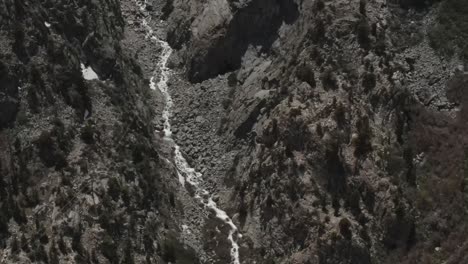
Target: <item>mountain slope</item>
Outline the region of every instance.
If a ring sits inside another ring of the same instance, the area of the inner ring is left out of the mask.
[[[465,102],[468,77],[465,71],[467,30],[465,14],[468,1],[377,0],[373,1],[319,0],[213,0],[209,1],[175,0],[116,1],[48,0],[38,1],[4,0],[0,8],[0,263],[237,263],[237,245],[240,263],[311,263],[328,264],[360,263],[467,263],[467,154]]]
[[[454,101],[451,91],[465,86],[462,63],[457,56],[445,57],[434,44],[434,29],[446,22],[441,16],[453,2],[449,1],[431,5],[426,1],[300,1],[216,1],[202,2],[176,0],[169,2],[171,13],[167,14],[169,25],[168,40],[178,51],[173,61],[188,82],[176,81],[174,91],[177,102],[177,138],[185,147],[197,166],[204,171],[220,194],[220,200],[241,226],[241,259],[247,263],[405,263],[438,263],[441,259],[453,263],[463,263],[463,247],[457,249],[456,244],[465,244],[466,227],[464,153],[463,135],[463,94]]]
[[[0,141],[1,201],[0,225],[1,263],[157,263],[173,260],[176,250],[191,263],[197,259],[189,249],[185,250],[179,240],[179,226],[175,220],[183,213],[175,194],[177,182],[173,165],[160,158],[164,148],[154,133],[156,113],[165,105],[161,98],[152,96],[149,87],[149,78],[152,74],[154,64],[135,59],[136,45],[129,47],[128,42],[145,43],[141,25],[128,25],[128,16],[140,15],[135,3],[126,6],[127,17],[122,17],[121,1],[29,1],[9,0],[1,2],[0,15],[0,72]],[[155,59],[159,52],[153,50]]]

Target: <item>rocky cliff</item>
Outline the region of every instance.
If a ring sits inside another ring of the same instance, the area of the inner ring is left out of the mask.
[[[463,89],[466,85],[463,63],[467,28],[462,14],[468,6],[467,1],[261,1],[175,1],[168,1],[164,14],[169,24],[168,40],[178,51],[172,60],[184,81],[175,81],[173,90],[177,99],[177,137],[197,167],[205,173],[224,204],[241,228],[241,260],[245,263],[413,263],[464,263],[466,228],[466,155],[464,139]]]
[[[239,263],[317,263],[321,264],[412,263],[467,263],[468,173],[465,105],[468,80],[466,70],[468,30],[467,0],[362,0],[358,1],[336,0],[171,0],[119,1],[45,0],[41,1],[3,0],[0,9],[0,263],[232,263],[234,245],[239,245]],[[171,68],[171,79],[165,82],[174,105],[167,112],[168,97],[153,87],[168,72]],[[166,65],[160,62],[165,41],[174,49]],[[165,129],[169,120],[172,125],[172,139],[168,140]],[[199,178],[196,185],[187,180],[191,173]],[[175,156],[175,146],[180,146],[181,156]]]
[[[149,89],[149,78],[154,66],[136,56],[137,51],[149,52],[150,47],[141,48],[145,36],[141,25],[128,23],[127,19],[140,14],[135,3],[114,0],[98,1],[35,1],[8,0],[0,2],[0,197],[0,263],[159,263],[173,260],[176,248],[179,256],[193,263],[197,258],[189,249],[185,250],[178,238],[179,227],[174,219],[181,219],[175,188],[173,165],[161,159],[162,146],[154,134],[154,121],[163,105],[162,98],[153,96]]]

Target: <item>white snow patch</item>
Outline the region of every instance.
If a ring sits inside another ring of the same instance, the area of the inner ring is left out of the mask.
[[[83,77],[86,80],[94,80],[99,79],[98,76],[90,66],[89,67],[85,67],[85,66],[82,62],[81,66]]]
[[[86,109],[85,108],[84,119],[86,119],[90,116],[90,112]]]

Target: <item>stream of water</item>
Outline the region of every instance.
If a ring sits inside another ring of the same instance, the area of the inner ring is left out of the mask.
[[[226,212],[219,208],[212,198],[212,196],[207,190],[203,188],[203,179],[202,174],[198,172],[192,167],[188,163],[182,154],[180,147],[172,138],[172,132],[170,120],[171,116],[171,112],[174,104],[168,89],[168,82],[171,72],[167,65],[168,60],[172,53],[172,50],[168,43],[160,39],[155,35],[153,30],[146,19],[142,19],[142,23],[146,30],[146,38],[150,41],[158,43],[162,47],[162,51],[160,57],[157,67],[160,72],[160,77],[157,83],[154,75],[150,81],[150,87],[153,91],[157,89],[163,94],[166,103],[162,115],[164,122],[164,139],[174,145],[174,162],[177,169],[179,180],[182,186],[189,184],[194,187],[195,191],[194,198],[203,203],[205,210],[211,210],[215,212],[217,218],[221,220],[229,226],[230,230],[228,235],[228,239],[231,244],[231,248],[230,252],[232,264],[240,264],[239,253],[239,246],[236,239],[243,237],[238,231],[238,229]],[[144,12],[145,10],[146,1],[139,4],[137,0],[138,7]]]

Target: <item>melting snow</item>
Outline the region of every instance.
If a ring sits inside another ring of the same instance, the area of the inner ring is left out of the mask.
[[[98,76],[91,67],[85,67],[84,63],[83,65],[82,63],[81,66],[82,72],[84,79],[89,80],[94,80],[99,79]]]

